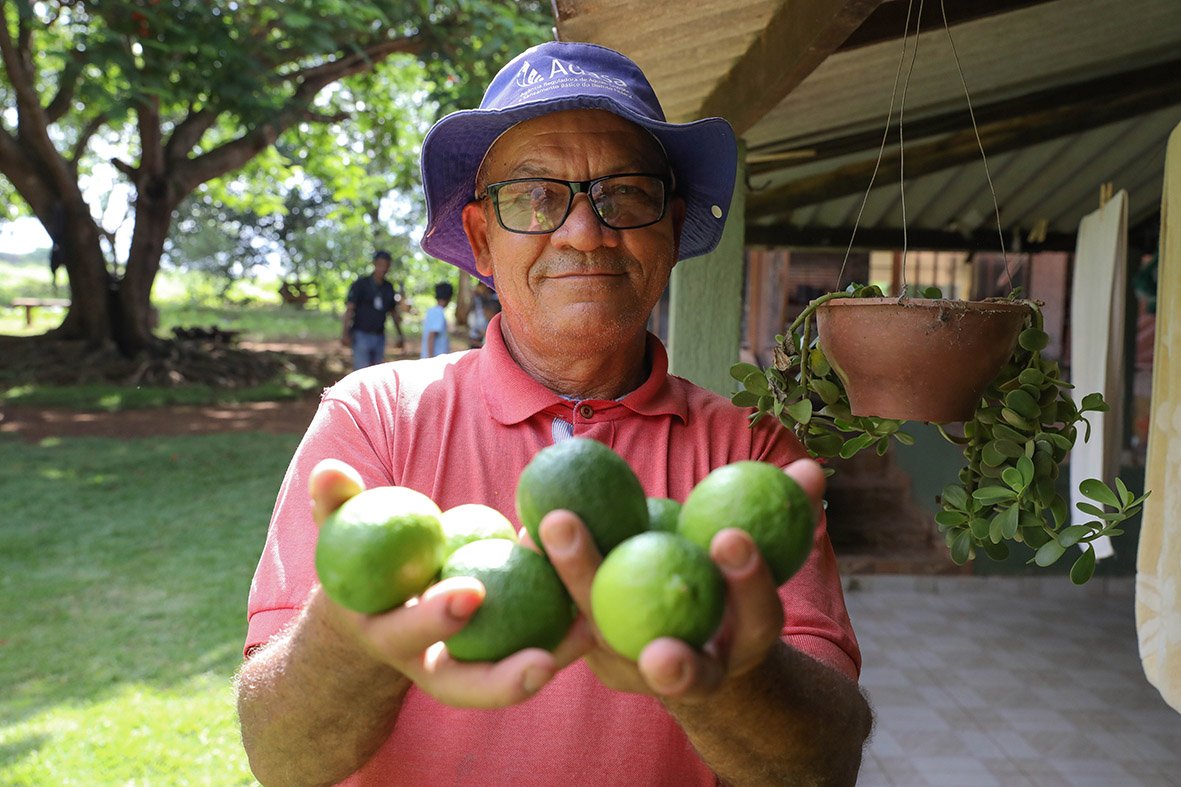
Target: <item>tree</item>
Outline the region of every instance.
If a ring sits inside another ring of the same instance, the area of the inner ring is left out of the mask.
[[[418,59],[430,79],[425,89],[441,107],[472,101],[492,64],[502,62],[509,53],[543,38],[546,20],[540,3],[466,0],[63,0],[32,3],[27,0],[0,0],[0,53],[4,68],[0,91],[0,172],[55,241],[50,264],[66,268],[72,305],[55,336],[103,346],[113,343],[130,355],[152,344],[149,320],[151,290],[178,205],[202,185],[241,168],[286,134],[309,135],[348,119],[334,108],[333,87],[350,78],[362,80],[382,61],[399,54]],[[102,164],[100,151],[123,150],[109,161],[130,187],[131,239],[123,260],[83,193],[82,178]]]

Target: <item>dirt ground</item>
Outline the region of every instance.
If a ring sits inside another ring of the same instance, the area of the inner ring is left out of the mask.
[[[309,424],[319,402],[319,392],[314,392],[299,400],[201,406],[173,406],[112,412],[98,411],[79,411],[56,408],[0,405],[0,434],[14,435],[25,441],[36,442],[48,437],[96,436],[132,439],[165,435],[182,435],[237,431],[276,434],[301,434]],[[242,342],[241,349],[280,354],[307,360],[321,371],[321,382],[327,385],[350,369],[348,352],[335,342],[279,342],[266,344]],[[407,353],[389,352],[386,360],[411,356]]]

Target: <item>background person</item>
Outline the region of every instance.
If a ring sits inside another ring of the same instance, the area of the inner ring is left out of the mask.
[[[422,333],[421,358],[425,359],[450,353],[450,339],[446,313],[446,309],[449,304],[453,294],[453,286],[447,282],[438,282],[434,289],[436,304],[428,309],[424,317]]]
[[[398,311],[398,297],[391,283],[386,279],[391,263],[391,255],[382,249],[373,255],[373,269],[370,274],[359,278],[349,287],[342,327],[342,344],[353,351],[354,370],[381,363],[384,359],[385,349],[385,322],[388,314],[398,334],[397,349],[403,349],[405,342]]]
[[[248,657],[236,681],[244,745],[261,782],[349,780],[348,784],[854,784],[872,716],[856,685],[861,659],[844,604],[835,559],[821,514],[808,563],[779,589],[747,533],[730,527],[715,535],[709,551],[727,583],[727,609],[722,631],[700,652],[671,637],[652,641],[633,663],[601,644],[588,614],[590,581],[601,559],[583,523],[569,511],[551,511],[540,524],[540,539],[582,615],[553,653],[527,648],[496,663],[455,663],[436,645],[461,628],[482,602],[482,585],[464,577],[441,581],[414,604],[368,617],[334,605],[316,586],[313,558],[317,531],[306,489],[321,512],[339,504],[332,491],[344,470],[311,472],[325,457],[347,462],[367,485],[403,485],[419,490],[447,509],[463,503],[484,502],[513,519],[517,475],[540,449],[573,435],[603,441],[630,462],[648,495],[682,499],[713,468],[747,458],[783,466],[819,508],[824,476],[791,433],[766,419],[748,427],[747,412],[669,372],[667,352],[645,326],[678,260],[711,251],[720,238],[736,175],[736,141],[721,119],[669,125],[636,64],[607,48],[577,43],[548,43],[524,52],[496,75],[479,109],[455,113],[439,121],[424,140],[422,164],[429,219],[423,249],[494,285],[503,309],[490,323],[482,350],[456,354],[448,365],[408,361],[351,374],[327,392],[283,483],[249,601]]]

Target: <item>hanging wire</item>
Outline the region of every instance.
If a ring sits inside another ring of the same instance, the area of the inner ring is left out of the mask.
[[[903,238],[903,245],[901,265],[901,285],[898,297],[900,301],[907,297],[907,276],[908,236],[905,194],[904,154],[903,120],[906,97],[916,61],[920,40],[921,25],[924,2],[920,0],[916,22],[915,35],[915,44],[903,89],[899,110],[898,130],[899,148],[899,177]]]
[[[838,276],[836,290],[840,290],[846,266],[854,244],[857,230],[882,160],[890,130],[899,81],[906,58],[910,21],[914,0],[909,0],[902,42],[902,49],[897,67],[892,90],[890,104],[877,157],[870,181],[862,200],[855,219],[849,242]]]
[[[978,128],[971,99],[950,28],[947,17],[944,0],[940,0],[940,5],[943,22],[964,93],[974,133],[982,159],[988,184],[992,199],[1004,269],[1008,280],[1010,291],[1015,289],[1006,249],[999,208],[999,204],[991,176],[986,156]]]

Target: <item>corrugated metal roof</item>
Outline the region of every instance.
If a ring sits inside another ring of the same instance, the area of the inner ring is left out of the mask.
[[[951,33],[974,108],[999,107],[991,120],[1020,127],[1022,116],[1038,127],[1016,142],[986,151],[1007,240],[1026,239],[1039,223],[1049,235],[1069,239],[1083,216],[1098,206],[1100,185],[1108,182],[1130,193],[1130,224],[1149,223],[1158,208],[1166,136],[1181,120],[1181,0],[1058,0],[1011,4],[1017,9],[952,25]],[[900,246],[904,207],[897,177],[897,121],[905,87],[904,147],[914,172],[905,178],[905,220],[909,230],[960,234],[968,246],[996,233],[992,197],[979,156],[961,156],[945,166],[921,161],[970,132],[963,89],[946,31],[924,20],[924,33],[909,38],[904,64],[901,28],[894,39],[834,52],[744,132],[749,162],[748,237],[804,237],[841,247],[858,217],[898,76],[891,133],[880,176],[866,202],[857,230],[878,244],[896,234]],[[559,36],[594,41],[624,51],[646,70],[671,119],[699,117],[701,105],[763,34],[768,21],[794,9],[766,0],[682,4],[659,0],[646,3],[557,1]],[[1079,122],[1047,131],[1058,116],[1026,106],[1011,118],[1004,115],[1009,103],[1038,92],[1082,97],[1065,107]],[[1139,75],[1158,82],[1156,97],[1139,98],[1151,86],[1132,82],[1088,106],[1088,82],[1153,66]],[[854,133],[865,136],[848,153],[810,162],[808,153]],[[803,180],[810,185],[804,197],[789,201],[759,196],[797,187]],[[985,6],[975,0],[945,0],[949,14],[959,5]],[[894,12],[907,0],[894,0]]]

